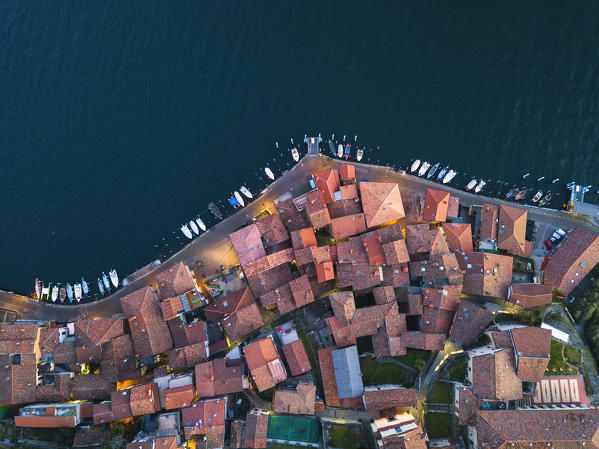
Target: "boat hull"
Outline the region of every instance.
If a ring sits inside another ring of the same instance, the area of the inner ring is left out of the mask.
[[[235,191],[234,194],[235,197],[238,203],[243,207],[245,206],[244,200],[239,192]]]
[[[194,233],[194,234],[199,235],[199,230],[195,222],[190,220],[189,225],[191,229]]]

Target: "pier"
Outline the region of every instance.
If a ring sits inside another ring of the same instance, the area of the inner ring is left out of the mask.
[[[295,166],[265,189],[265,193],[253,201],[193,240],[159,266],[135,277],[130,284],[102,299],[93,302],[70,305],[43,302],[17,294],[0,291],[0,309],[16,313],[18,319],[27,320],[64,322],[84,318],[101,318],[121,314],[120,298],[146,285],[151,285],[156,275],[182,261],[202,278],[210,277],[221,269],[221,265],[226,270],[238,264],[237,258],[228,237],[230,233],[249,223],[252,219],[267,210],[274,214],[274,200],[289,192],[295,197],[306,191],[307,177],[314,172],[328,168],[337,168],[346,161],[320,155],[302,158]],[[358,180],[367,179],[371,181],[392,182],[398,183],[406,207],[417,207],[427,188],[441,189],[449,192],[453,196],[458,197],[462,206],[481,206],[486,203],[490,204],[515,206],[528,210],[528,220],[540,222],[547,225],[567,229],[578,227],[599,233],[599,223],[592,218],[561,211],[536,207],[483,196],[454,188],[408,174],[403,171],[395,171],[390,167],[351,162],[356,168],[356,176]]]

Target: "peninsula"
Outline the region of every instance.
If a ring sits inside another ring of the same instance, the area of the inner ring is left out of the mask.
[[[568,309],[578,292],[588,287],[599,260],[599,224],[591,218],[566,212],[520,205],[454,189],[386,167],[340,161],[317,154],[305,157],[265,189],[259,197],[194,240],[169,259],[110,296],[95,302],[70,306],[51,304],[3,291],[0,295],[5,324],[0,324],[0,369],[3,379],[0,401],[10,412],[11,444],[48,447],[207,448],[305,447],[423,449],[427,447],[471,448],[578,444],[598,448],[599,412],[594,405],[599,393],[599,378],[582,332],[584,317],[575,324]],[[61,432],[36,433],[39,428],[61,428]],[[557,228],[564,234],[547,245]]]

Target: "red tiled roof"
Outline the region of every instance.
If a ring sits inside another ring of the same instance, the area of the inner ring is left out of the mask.
[[[491,253],[473,252],[467,252],[463,253],[456,253],[458,263],[464,272],[464,279],[463,292],[469,294],[503,298],[507,298],[508,293],[508,289],[512,281],[512,272],[513,258],[509,256],[505,256]]]
[[[317,187],[321,193],[326,204],[334,201],[334,192],[338,191],[340,186],[339,175],[336,169],[329,168],[321,171],[315,172],[313,175],[313,177]]]
[[[461,345],[469,345],[476,342],[480,335],[489,325],[493,321],[494,317],[492,313],[470,301],[462,300],[459,305],[452,324],[449,336],[451,340]]]
[[[429,221],[443,222],[446,220],[449,203],[449,199],[450,195],[449,192],[435,189],[427,188],[425,198],[423,214],[423,219]]]
[[[368,259],[370,265],[381,265],[385,264],[385,258],[383,252],[383,250],[379,236],[375,233],[371,232],[372,233],[362,234],[362,240]]]
[[[210,435],[214,432],[224,440],[224,430],[226,415],[226,398],[218,398],[200,401],[195,403],[191,406],[181,410],[181,423],[184,428],[185,438],[188,439],[195,435],[206,435],[207,438],[217,436],[215,435]],[[219,446],[208,446],[211,447],[222,447],[224,441],[222,441]]]
[[[335,374],[332,358],[332,351],[336,348],[326,348],[318,351],[318,357],[326,405],[330,407],[340,407],[341,405],[338,395]]]
[[[443,223],[441,225],[448,242],[449,249],[454,252],[460,251],[462,252],[469,251],[473,251],[473,244],[471,226],[469,223]]]
[[[207,341],[183,347],[184,348],[177,348],[169,351],[168,358],[169,367],[176,369],[188,369],[208,359],[208,346]]]
[[[131,388],[130,399],[130,405],[133,416],[139,416],[147,414],[151,414],[160,411],[160,404],[158,386],[155,382],[136,386]]]
[[[304,210],[312,227],[317,229],[325,227],[329,225],[331,221],[329,213],[322,195],[318,190],[307,195],[307,201],[305,205]]]
[[[266,256],[266,253],[261,239],[261,235],[257,225],[254,223],[230,234],[229,236],[238,258],[242,266]]]
[[[266,272],[269,270],[290,262],[294,259],[294,250],[291,248],[287,248],[269,255],[249,263],[244,266],[244,272],[246,277],[250,278],[260,273]]]
[[[383,245],[384,244],[394,241],[403,239],[404,237],[401,225],[400,223],[393,223],[393,224],[376,229],[375,231],[379,236]]]
[[[401,240],[397,240],[383,244],[382,247],[385,258],[387,264],[400,264],[407,263],[410,261],[405,239],[404,241],[402,238]]]
[[[459,215],[459,198],[455,196],[450,196],[449,201],[449,206],[447,212],[447,218],[457,218]]]
[[[552,255],[546,265],[544,272],[544,283],[550,285],[567,296],[591,270],[599,261],[599,235],[579,228],[577,228],[569,234],[561,245]]]
[[[533,284],[528,283],[524,284],[512,284],[512,285],[509,291],[509,301],[524,308],[534,307],[551,304],[552,300],[552,287],[547,284]]]
[[[513,352],[511,349],[504,349],[494,353],[476,356],[472,357],[472,378],[473,390],[479,399],[500,400],[514,400],[522,398],[522,381],[516,377]]]
[[[474,416],[479,408],[479,403],[478,398],[474,394],[471,387],[457,387],[458,405],[458,424],[463,425],[472,425]]]
[[[177,296],[182,295],[196,288],[195,282],[188,267],[181,262],[161,272],[156,275],[156,282],[158,286],[159,295],[164,299],[171,298]]]
[[[101,375],[107,380],[112,383],[119,381],[136,378],[141,376],[141,372],[136,366],[135,354],[130,334],[125,334],[110,341],[102,345]]]
[[[39,402],[65,402],[71,400],[71,373],[67,373],[51,372],[53,373],[44,374],[42,378],[42,385],[37,385],[35,393],[35,400]]]
[[[333,266],[332,262],[327,262],[316,265],[316,269],[318,281],[320,283],[335,279],[335,275]]]
[[[331,219],[331,232],[334,239],[339,239],[359,234],[366,231],[366,224],[363,212],[358,214],[348,215]]]
[[[284,284],[290,282],[292,279],[291,269],[289,264],[284,264],[260,273],[254,276],[246,277],[250,288],[255,297],[259,297],[276,288],[280,287]]]
[[[313,228],[304,228],[299,230],[291,232],[292,244],[294,249],[308,248],[310,247],[317,246],[317,242]]]
[[[216,302],[207,306],[204,310],[206,318],[215,323],[220,323],[231,340],[236,340],[250,333],[264,325],[262,318],[250,290],[246,288],[229,295],[221,298]]]
[[[255,222],[259,231],[267,246],[271,247],[275,245],[286,241],[290,239],[289,233],[285,227],[280,216],[276,213],[267,216]]]
[[[195,381],[197,393],[199,398],[206,398],[228,394],[242,391],[244,387],[243,376],[243,362],[225,359],[214,359],[216,360],[206,362],[196,365],[195,370]]]
[[[280,214],[281,218],[287,229],[291,232],[307,227],[309,225],[306,216],[296,208],[294,201],[289,193],[284,200],[275,200],[274,204],[278,213]]]
[[[179,348],[207,341],[206,322],[199,320],[187,324],[179,317],[167,321],[173,340],[174,347]]]
[[[538,381],[543,377],[550,359],[550,348],[552,335],[551,330],[534,327],[511,328],[510,332],[514,346],[514,351],[516,355],[516,373],[521,380],[527,382],[534,382]]]
[[[377,305],[380,305],[395,301],[396,300],[396,296],[394,288],[390,286],[384,287],[375,287],[372,292]]]
[[[252,304],[253,302],[253,298],[249,288],[246,287],[242,289],[221,298],[209,305],[204,309],[204,313],[207,319],[215,323],[219,322],[227,316],[239,310]]]
[[[108,400],[112,391],[114,391],[116,385],[108,381],[98,374],[87,374],[85,375],[78,375],[74,377],[71,388],[74,400]]]
[[[445,341],[445,334],[441,333],[436,334],[434,333],[408,332],[401,335],[401,343],[407,348],[421,349],[435,351],[443,349]]]
[[[84,348],[102,344],[107,342],[111,339],[125,334],[123,318],[107,318],[105,319],[91,320],[80,320],[74,323],[76,348]]]
[[[251,411],[247,414],[245,435],[243,443],[243,447],[256,448],[266,448],[267,442],[268,419],[268,415],[255,411]]]
[[[497,227],[499,208],[497,205],[488,204],[484,204],[482,208],[482,213],[480,233],[480,238],[483,240],[495,240],[497,237]]]
[[[339,174],[341,181],[346,181],[350,180],[355,179],[356,176],[355,171],[355,166],[348,164],[341,164],[339,167]]]
[[[364,263],[368,263],[368,257],[364,248],[360,237],[350,237],[347,241],[337,242],[338,262],[341,263],[347,263],[351,264]]]
[[[400,407],[416,407],[418,390],[413,388],[393,387],[366,387],[363,394],[364,402],[366,410],[371,411],[378,411],[391,408]]]
[[[311,366],[304,347],[301,340],[298,339],[286,345],[282,346],[282,349],[292,376],[297,376],[311,370]]]
[[[173,388],[166,389],[164,392],[164,397],[165,409],[169,410],[181,408],[189,406],[193,400],[195,396],[195,391],[193,385],[189,385]]]
[[[287,376],[271,336],[256,341],[245,346],[244,351],[245,358],[255,383],[259,391],[263,391],[273,387],[278,383],[286,380]]]
[[[289,284],[284,284],[284,285],[260,297],[260,302],[264,308],[268,308],[275,305],[281,315],[288,313],[296,309],[295,302],[294,302]]]
[[[401,196],[398,185],[395,183],[371,182],[360,182],[360,188],[361,196],[367,227],[372,228],[397,219],[403,218],[405,215]]]
[[[97,404],[93,404],[93,420],[95,425],[113,422],[115,419],[114,415],[112,411],[111,404],[110,402],[104,402]]]
[[[297,386],[295,391],[291,390],[276,390],[274,395],[273,408],[275,413],[314,415],[316,392],[316,387],[313,385],[299,383]]]
[[[341,200],[356,200],[359,198],[358,195],[357,186],[354,184],[348,184],[350,185],[345,185],[340,187],[339,190],[341,196]]]
[[[114,420],[121,420],[133,417],[130,404],[131,390],[129,389],[123,389],[125,390],[113,391],[111,394],[111,408]]]
[[[499,211],[498,234],[497,246],[501,249],[505,249],[520,255],[524,254],[525,248],[526,225],[527,219],[527,210],[509,206],[501,205]]]
[[[296,307],[299,308],[311,303],[315,300],[307,275],[303,275],[293,280],[289,283],[290,289],[295,302]]]
[[[428,223],[423,223],[421,224],[409,225],[405,227],[406,235],[406,246],[410,255],[414,255],[422,253],[429,253],[432,255],[444,254],[449,252],[449,248],[439,229],[430,229]]]

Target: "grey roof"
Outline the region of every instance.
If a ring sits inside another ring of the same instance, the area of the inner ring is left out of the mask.
[[[342,349],[337,349],[332,351],[332,357],[337,387],[339,399],[358,397],[363,394],[363,386],[357,349],[357,345],[353,345]]]
[[[586,203],[578,201],[573,201],[573,207],[572,212],[577,213],[594,217],[599,217],[599,206],[590,203]]]

